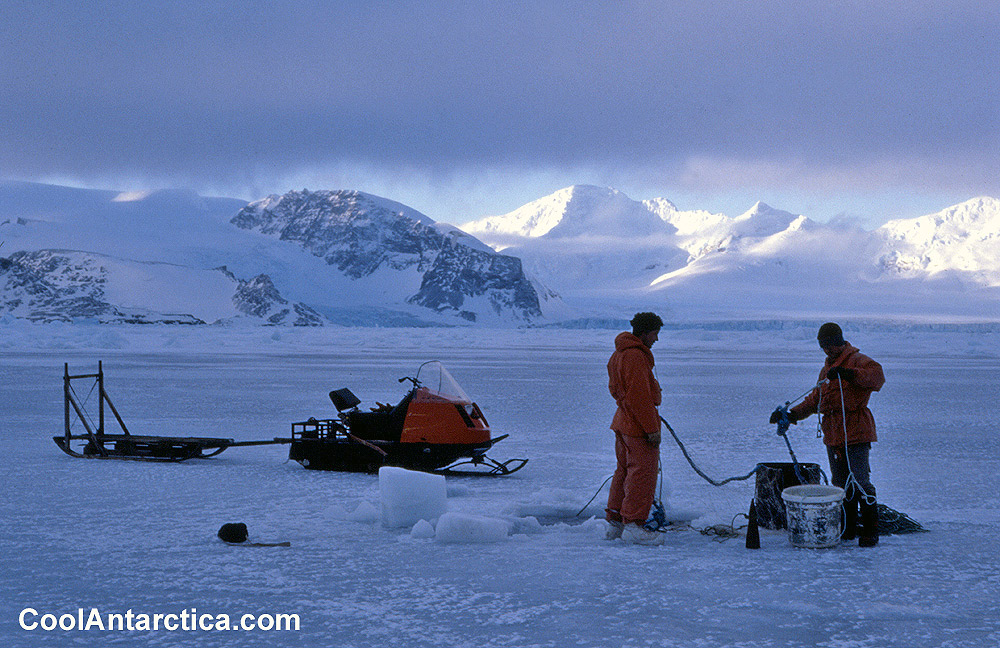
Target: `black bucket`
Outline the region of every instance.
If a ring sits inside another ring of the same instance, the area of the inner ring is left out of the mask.
[[[784,463],[759,463],[756,470],[756,489],[754,501],[759,525],[767,529],[776,530],[787,528],[786,511],[780,492],[789,487],[806,484],[819,484],[822,473],[818,464],[810,463],[798,463],[798,469],[804,481],[800,481],[795,469],[795,464],[788,462]]]

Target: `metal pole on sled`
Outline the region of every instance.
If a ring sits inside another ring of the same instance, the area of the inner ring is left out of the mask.
[[[97,377],[99,393],[99,420],[98,435],[104,435],[105,433],[104,402],[106,398],[104,387],[104,378],[102,361],[99,361],[98,366],[98,379]]]
[[[85,374],[73,376],[69,374],[68,363],[64,363],[64,421],[65,447],[69,448],[72,435],[71,426],[71,406],[79,418],[87,433],[95,450],[102,456],[108,456],[104,447],[105,423],[105,412],[104,407],[106,403],[119,423],[125,435],[131,435],[124,422],[111,401],[104,387],[103,364],[100,360],[97,374]],[[77,403],[72,391],[71,385],[72,379],[91,378],[96,379],[99,393],[99,417],[97,429],[92,429],[81,406]]]
[[[65,445],[66,449],[70,447],[71,426],[70,417],[70,381],[68,367],[68,363],[64,363],[64,423]]]
[[[96,451],[102,456],[106,457],[107,453],[103,446],[103,441],[100,437],[103,433],[103,414],[101,418],[101,426],[96,432],[92,430],[81,407],[72,396],[71,382],[72,378],[100,378],[100,374],[94,375],[70,376],[68,369],[68,363],[64,363],[64,370],[65,447],[70,448],[71,434],[70,407],[71,405],[87,432],[89,438]]]

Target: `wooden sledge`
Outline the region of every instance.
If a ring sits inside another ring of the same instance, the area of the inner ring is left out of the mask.
[[[276,438],[271,440],[238,442],[227,438],[149,436],[131,434],[119,413],[105,391],[103,367],[99,361],[97,374],[70,375],[67,362],[64,367],[64,434],[53,437],[54,442],[70,456],[82,458],[115,459],[168,462],[178,462],[193,458],[208,458],[219,454],[230,447],[290,443],[292,439]],[[73,390],[72,380],[95,379],[98,393],[98,423],[88,422],[84,408]],[[105,431],[105,404],[120,428],[121,432],[109,433]],[[85,429],[87,433],[72,434],[73,413]],[[83,442],[79,450],[73,448],[73,442]]]

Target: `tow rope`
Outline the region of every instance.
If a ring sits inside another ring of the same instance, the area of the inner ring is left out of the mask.
[[[755,475],[761,463],[756,464],[752,470],[746,474],[731,477],[721,480],[716,480],[710,477],[695,464],[682,441],[669,423],[664,417],[660,416],[659,418],[671,435],[691,467],[701,477],[714,486],[721,486],[734,481],[744,481]],[[662,504],[662,462],[660,460],[658,469],[659,475],[659,497],[655,498],[651,511],[653,516],[647,523],[647,527],[654,524],[656,528],[650,530],[658,530],[667,525],[665,510]],[[575,516],[580,517],[584,512],[597,497],[609,481],[613,478],[613,474],[607,477],[598,488],[594,494]],[[799,464],[786,434],[782,434],[781,426],[779,422],[779,435],[783,436],[792,458],[796,471],[801,483],[805,483],[802,479],[798,468]],[[788,425],[787,410],[784,420],[784,430],[787,431]]]
[[[719,481],[713,479],[703,472],[692,460],[684,445],[668,422],[660,415],[660,419],[670,433],[681,450],[683,455],[695,472],[708,482],[714,486],[720,486],[733,481],[741,481],[746,480],[756,474],[757,468],[760,464],[755,465],[754,469],[748,473],[744,475],[730,477]]]

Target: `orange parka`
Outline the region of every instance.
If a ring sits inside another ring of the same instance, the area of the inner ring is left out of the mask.
[[[822,417],[821,427],[825,446],[845,446],[844,412],[846,415],[846,445],[875,442],[877,438],[874,417],[868,406],[871,393],[880,390],[885,381],[882,366],[851,345],[847,344],[844,350],[833,360],[827,358],[819,377],[820,383],[801,403],[789,410],[798,420],[818,412]],[[834,367],[841,367],[854,370],[852,380],[840,379],[826,381],[827,372]],[[843,405],[841,399],[841,383],[843,388]]]
[[[622,332],[615,339],[615,351],[608,362],[609,390],[618,405],[610,428],[624,435],[635,437],[645,437],[660,431],[660,420],[657,408],[661,402],[661,388],[653,373],[654,361],[653,354],[640,338],[628,332]]]

